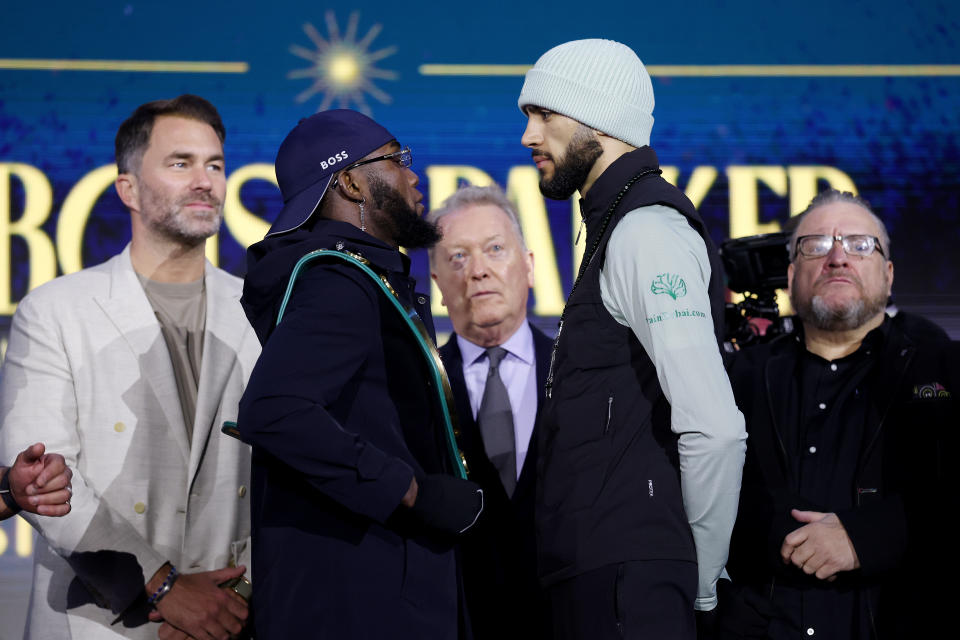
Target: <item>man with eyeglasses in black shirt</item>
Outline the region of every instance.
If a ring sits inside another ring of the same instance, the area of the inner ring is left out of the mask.
[[[853,638],[924,637],[917,631],[931,619],[923,610],[935,608],[936,583],[923,555],[946,543],[931,517],[945,506],[936,492],[944,482],[941,456],[957,415],[951,388],[958,378],[947,352],[957,347],[934,333],[916,330],[916,323],[895,322],[885,312],[894,277],[887,230],[863,198],[831,189],[818,195],[798,217],[790,243],[789,294],[800,325],[798,332],[738,353],[730,369],[731,382],[750,434],[738,515],[727,568],[734,582],[721,584],[719,618],[720,637],[798,638]]]

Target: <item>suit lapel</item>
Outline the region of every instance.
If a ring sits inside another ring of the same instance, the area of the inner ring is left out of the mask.
[[[464,444],[468,442],[472,445],[474,432],[477,428],[472,412],[469,398],[463,374],[462,356],[456,338],[456,334],[452,333],[447,343],[439,349],[446,370],[450,381],[456,407],[457,416],[463,437],[467,439]]]
[[[527,453],[513,497],[514,502],[519,502],[534,491],[536,475],[536,465],[539,447],[538,442],[539,425],[542,407],[541,395],[549,372],[549,363],[553,345],[553,341],[531,324],[531,331],[533,336],[536,376],[537,410],[533,429]]]
[[[440,349],[450,380],[459,419],[461,434],[458,441],[467,459],[471,478],[490,492],[495,486],[504,500],[509,500],[500,480],[498,472],[487,457],[479,427],[473,415],[469,395],[463,374],[463,366],[462,353],[459,348],[456,333],[452,333],[447,343]]]
[[[110,292],[108,296],[95,298],[97,303],[129,346],[137,360],[140,373],[153,389],[162,411],[164,420],[186,463],[190,456],[190,447],[186,434],[173,366],[156,317],[131,264],[128,245],[121,254],[111,259]]]
[[[536,364],[537,380],[538,407],[537,414],[539,419],[541,403],[540,404],[541,393],[545,386],[547,377],[549,373],[549,365],[553,347],[553,341],[546,335],[531,324],[531,330],[533,335]]]
[[[195,419],[193,429],[193,441],[190,450],[189,480],[191,484],[203,458],[211,433],[219,437],[219,425],[214,424],[226,386],[236,367],[237,353],[247,327],[245,323],[237,321],[239,310],[239,297],[228,287],[223,286],[222,275],[208,261],[205,272],[206,314],[203,350]]]
[[[498,474],[492,464],[487,460],[480,432],[472,413],[470,401],[463,374],[463,362],[457,339],[456,333],[452,333],[447,343],[439,349],[450,379],[462,432],[461,444],[473,472],[486,478],[485,482],[501,486]],[[526,457],[511,500],[515,503],[525,500],[527,495],[532,495],[535,484],[536,471],[538,422],[541,408],[539,395],[548,374],[549,360],[552,348],[552,340],[531,325],[531,330],[533,335],[538,399],[537,414]]]

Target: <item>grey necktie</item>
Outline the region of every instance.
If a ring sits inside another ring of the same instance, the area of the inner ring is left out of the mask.
[[[498,366],[508,351],[497,345],[486,350],[489,366],[488,376],[478,413],[477,420],[484,443],[485,452],[497,470],[508,495],[512,496],[516,483],[516,449],[514,432],[513,415],[507,390],[500,376]]]

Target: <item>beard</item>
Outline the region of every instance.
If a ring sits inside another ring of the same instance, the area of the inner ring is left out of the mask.
[[[557,161],[550,154],[543,151],[536,151],[536,155],[544,155],[554,163],[554,176],[548,180],[542,177],[539,186],[541,193],[548,198],[556,200],[565,200],[583,186],[596,160],[602,155],[603,149],[590,128],[581,124],[570,139],[561,161]]]
[[[856,281],[861,290],[861,297],[830,305],[821,295],[808,297],[801,294],[791,295],[791,302],[798,316],[803,322],[823,331],[839,332],[857,329],[884,310],[889,297],[885,289],[871,297],[863,293],[862,283]],[[884,279],[885,284],[890,280]]]
[[[140,182],[140,189],[142,193],[141,217],[145,225],[153,231],[167,239],[186,246],[196,246],[215,234],[221,226],[223,211],[223,202],[211,193],[195,194],[191,193],[175,198],[159,190],[154,189],[145,182]],[[213,211],[200,213],[187,209],[186,204],[200,202],[213,206]]]
[[[432,247],[440,238],[440,232],[436,226],[418,215],[415,206],[411,206],[398,191],[389,185],[378,176],[374,175],[369,180],[372,200],[377,211],[371,211],[371,217],[376,217],[378,225],[391,235],[397,245],[410,249]]]

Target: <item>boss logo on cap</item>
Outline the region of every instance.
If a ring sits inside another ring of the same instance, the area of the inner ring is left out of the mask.
[[[342,151],[330,157],[325,161],[320,162],[322,169],[326,170],[325,169],[345,160],[349,157],[346,150],[342,150]]]

